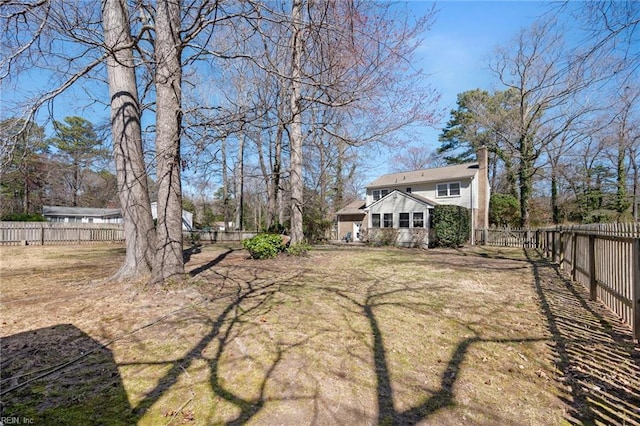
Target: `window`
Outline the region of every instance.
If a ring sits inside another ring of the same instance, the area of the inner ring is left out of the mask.
[[[413,227],[416,228],[423,228],[424,226],[424,216],[423,212],[414,212],[413,215]]]
[[[383,227],[388,228],[392,228],[393,226],[393,213],[384,213],[383,218]]]
[[[402,228],[409,228],[410,223],[409,220],[410,216],[409,213],[400,213],[399,216],[399,227]]]
[[[376,201],[388,195],[389,191],[388,189],[384,189],[380,190],[374,190],[372,191],[373,201]]]
[[[379,228],[380,226],[380,214],[372,214],[372,227],[375,228]]]
[[[406,193],[411,193],[412,191],[411,187],[407,187],[406,189]]]
[[[449,183],[437,184],[437,197],[447,197],[460,196],[460,182],[451,182]]]

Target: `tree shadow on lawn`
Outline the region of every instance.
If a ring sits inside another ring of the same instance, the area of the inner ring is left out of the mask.
[[[569,421],[574,424],[640,424],[640,347],[633,342],[631,331],[623,325],[617,317],[599,302],[590,300],[588,292],[581,284],[573,282],[564,276],[558,265],[551,263],[533,250],[524,250],[525,255],[532,267],[539,302],[553,340],[553,350],[557,356],[555,363],[564,376],[563,381],[569,390],[564,400],[571,408]]]
[[[196,268],[189,272],[190,277],[194,277],[210,269],[218,264],[226,258],[230,254],[236,250],[233,249],[227,249],[227,250],[218,255],[217,257],[206,263]],[[200,246],[195,246],[196,248],[192,251],[188,251],[192,249],[185,250],[185,254],[190,260],[191,254],[196,254],[201,252]]]
[[[267,402],[279,399],[266,397],[266,384],[287,351],[315,337],[311,335],[292,343],[275,342],[275,355],[260,380],[255,398],[246,398],[230,389],[221,378],[222,371],[221,359],[228,347],[238,336],[236,329],[241,327],[244,334],[255,326],[255,316],[264,316],[279,304],[273,298],[292,280],[296,280],[296,275],[269,281],[259,278],[256,273],[252,280],[240,280],[230,276],[217,274],[222,278],[225,294],[216,296],[217,300],[232,298],[215,318],[192,311],[173,323],[165,318],[156,323],[173,328],[184,327],[184,319],[206,325],[209,329],[185,355],[177,359],[145,362],[141,361],[116,363],[110,350],[74,326],[65,324],[17,334],[2,339],[2,385],[0,389],[2,416],[33,420],[35,424],[82,424],[127,425],[136,424],[180,379],[194,362],[202,360],[208,364],[210,372],[210,386],[213,393],[237,409],[238,415],[225,423],[231,425],[244,424],[261,411]],[[156,385],[134,406],[130,405],[118,368],[133,365],[161,365],[170,367],[158,380]],[[182,408],[160,414],[168,421],[196,421],[194,414]],[[294,395],[286,400],[313,399],[315,395],[305,396]],[[207,265],[215,264],[229,254],[231,250],[220,255]],[[213,356],[203,353],[211,345],[216,349]]]
[[[147,393],[133,411],[141,418],[179,379],[196,360],[203,360],[208,364],[210,372],[210,386],[214,394],[233,405],[239,412],[234,419],[226,421],[227,426],[244,424],[261,411],[266,403],[280,400],[266,396],[266,385],[287,351],[303,344],[316,336],[308,336],[297,342],[286,344],[276,342],[275,357],[260,380],[257,397],[249,399],[234,392],[226,386],[221,378],[221,360],[229,345],[238,337],[237,328],[242,327],[242,332],[246,333],[253,327],[259,327],[251,322],[257,316],[265,317],[279,303],[273,299],[290,280],[295,280],[295,276],[282,280],[264,282],[256,276],[253,281],[238,281],[228,276],[222,276],[226,287],[235,287],[235,294],[231,295],[232,300],[214,320],[205,315],[199,320],[210,329],[183,357],[175,360],[160,362],[140,362],[124,363],[120,365],[171,365],[170,369],[161,377],[154,389]],[[217,345],[213,357],[204,354],[211,344]],[[233,250],[229,250],[207,264],[216,264]],[[312,399],[313,395],[288,398],[286,400],[303,399]]]
[[[70,324],[60,324],[53,326],[19,333],[0,339],[2,354],[0,365],[1,376],[0,395],[1,417],[16,419],[22,424],[91,424],[132,425],[137,420],[131,409],[119,372],[111,351],[76,327]]]
[[[374,309],[384,306],[393,306],[409,308],[416,308],[415,304],[391,302],[383,299],[389,296],[416,291],[421,289],[411,287],[375,292],[374,289],[379,286],[385,288],[381,283],[377,283],[369,287],[364,302],[359,302],[356,298],[339,289],[327,287],[324,290],[335,294],[355,307],[357,312],[366,317],[373,340],[372,352],[376,379],[376,391],[378,415],[377,424],[384,425],[415,425],[427,419],[442,409],[455,406],[455,384],[470,347],[476,344],[489,343],[508,344],[546,341],[548,338],[490,339],[477,336],[465,338],[457,344],[440,379],[439,388],[433,391],[419,404],[411,408],[403,410],[397,410],[394,405],[394,394],[387,353],[381,328]],[[496,417],[495,421],[500,422]]]

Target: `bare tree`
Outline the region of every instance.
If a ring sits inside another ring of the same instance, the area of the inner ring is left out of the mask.
[[[407,171],[424,169],[431,167],[436,163],[435,153],[426,146],[422,145],[423,146],[411,146],[392,158],[394,172],[405,172]]]
[[[528,227],[530,223],[530,203],[533,191],[533,179],[540,165],[538,161],[544,152],[544,148],[567,130],[573,121],[587,110],[588,106],[582,107],[578,95],[593,80],[587,79],[585,65],[574,60],[564,46],[561,32],[553,20],[542,20],[535,23],[531,28],[521,31],[512,44],[498,49],[491,68],[502,84],[515,94],[516,102],[512,125],[516,136],[510,142],[518,157],[518,177],[521,218],[521,226]]]
[[[126,248],[125,261],[115,276],[118,279],[135,279],[150,274],[154,260],[156,235],[151,212],[151,205],[147,183],[147,175],[142,146],[141,109],[139,102],[133,50],[134,46],[126,0],[104,0],[102,4],[102,20],[105,48],[108,53],[107,62],[107,71],[109,86],[114,159],[116,166],[118,193],[123,213]]]
[[[156,144],[158,195],[157,243],[152,282],[160,282],[184,274],[182,223],[182,193],[180,175],[181,168],[180,139],[182,123],[182,68],[181,57],[182,53],[181,26],[181,0],[159,0],[156,5],[154,46],[156,101]]]

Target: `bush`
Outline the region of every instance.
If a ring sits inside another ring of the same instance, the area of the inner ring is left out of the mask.
[[[435,245],[442,247],[461,247],[470,239],[470,214],[469,210],[463,207],[451,205],[438,205],[434,207],[432,220],[435,236]]]
[[[398,234],[398,230],[393,228],[374,228],[369,230],[368,237],[369,244],[376,246],[389,246],[394,245],[397,239]]]
[[[281,235],[275,234],[259,234],[254,237],[249,239],[242,240],[243,247],[249,251],[251,257],[255,259],[267,259],[276,257],[278,253],[285,249]]]
[[[496,193],[491,195],[489,209],[489,222],[494,225],[505,227],[506,226],[518,227],[520,223],[520,206],[518,200],[513,195]]]
[[[294,256],[304,256],[307,254],[311,247],[307,244],[303,243],[297,243],[289,246],[286,250],[287,253]]]
[[[32,214],[19,213],[10,214],[3,215],[0,220],[5,221],[30,222],[45,222],[46,220],[42,215],[34,213]]]

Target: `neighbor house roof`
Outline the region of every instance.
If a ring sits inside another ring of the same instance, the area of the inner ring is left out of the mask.
[[[457,165],[434,168],[405,172],[382,175],[370,183],[366,188],[380,188],[397,185],[414,184],[464,178],[470,178],[476,175],[479,170],[479,166],[477,162],[474,163],[468,163]]]
[[[121,209],[90,208],[76,207],[50,206],[43,206],[43,216],[87,217],[112,217],[114,216],[121,217]]]
[[[409,193],[401,191],[395,189],[383,197],[377,200],[368,206],[367,205],[367,210],[373,206],[379,203],[383,203],[387,200],[391,198],[394,194],[406,197],[414,200],[422,204],[431,206],[435,206],[439,204],[439,203],[413,193]]]
[[[365,205],[366,204],[365,200],[354,200],[343,208],[336,212],[337,215],[344,215],[363,214]]]

